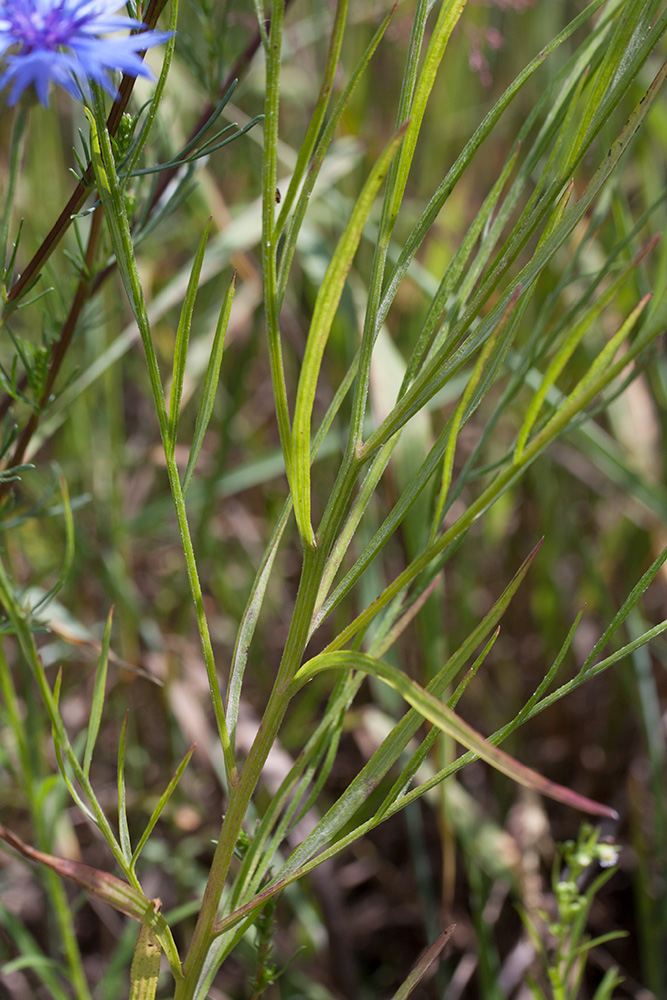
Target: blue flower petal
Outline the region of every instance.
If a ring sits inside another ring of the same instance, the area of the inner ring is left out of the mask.
[[[60,86],[77,98],[90,96],[90,81],[95,82],[115,98],[118,93],[109,74],[118,71],[132,75],[153,78],[153,74],[138,54],[171,38],[173,33],[149,30],[122,37],[100,37],[110,33],[141,27],[141,22],[117,13],[124,5],[123,0],[4,0],[0,0],[0,56],[5,58],[6,68],[0,77],[0,89],[10,85],[9,103],[14,104],[25,90],[32,86],[42,104],[47,105],[50,83]],[[14,50],[8,57],[4,54],[10,49]]]

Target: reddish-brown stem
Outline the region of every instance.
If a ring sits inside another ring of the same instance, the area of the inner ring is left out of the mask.
[[[95,293],[106,278],[116,267],[112,263],[90,280],[83,277],[79,283],[70,310],[62,328],[60,336],[53,348],[46,388],[38,409],[32,413],[17,442],[10,463],[11,467],[20,464],[38,425],[42,409],[47,404],[66,353],[71,343],[83,306],[90,295]],[[83,183],[79,183],[51,230],[34,256],[6,295],[8,303],[17,300],[37,277],[40,270],[68,228],[74,216],[84,204],[92,181],[92,169],[90,165],[84,176]],[[130,98],[135,81],[135,77],[123,77],[119,89],[119,98],[112,107],[107,120],[109,135],[115,135]],[[261,44],[261,38],[258,30],[250,43],[238,58],[218,92],[222,98],[233,82],[244,73]],[[92,270],[103,213],[99,209],[95,214],[85,258],[86,264]],[[151,201],[150,210],[154,208],[178,168],[161,173]],[[165,0],[150,0],[143,22],[149,27],[154,27]],[[215,110],[215,104],[209,103],[190,132],[190,140],[200,131]],[[11,408],[14,399],[7,394],[0,402],[0,421]],[[4,483],[0,488],[0,500],[5,496],[8,486]],[[24,391],[28,380],[24,375],[18,387]],[[285,0],[286,10],[294,0]]]
[[[92,182],[92,168],[90,164],[82,180],[77,186],[63,210],[31,260],[9,290],[6,297],[9,303],[19,299],[25,291],[37,278],[41,269],[69,227],[74,217],[82,207],[89,193]],[[118,100],[114,102],[107,118],[107,127],[110,135],[115,136],[122,117],[127,108],[136,79],[131,76],[123,76],[120,84]],[[148,28],[153,28],[164,5],[164,0],[150,0],[144,21]],[[144,53],[137,53],[143,58]]]
[[[91,278],[102,228],[103,213],[101,205],[93,214],[84,260],[83,272],[79,282],[67,316],[61,330],[59,338],[52,346],[49,368],[44,388],[38,406],[31,414],[16,443],[9,464],[10,468],[22,462],[29,443],[38,426],[41,415],[51,397],[55,383],[72,340],[84,306],[92,290],[92,282]],[[11,483],[5,482],[0,484],[0,501],[4,497]]]

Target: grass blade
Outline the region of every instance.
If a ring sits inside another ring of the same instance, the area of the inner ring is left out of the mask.
[[[208,218],[193,263],[176,334],[167,437],[165,443],[165,447],[173,458],[176,444],[180,414],[180,405],[184,380],[192,318],[206,246],[212,219]]]
[[[152,813],[148,823],[135,849],[131,859],[131,867],[134,869],[136,862],[159,818],[164,808],[171,797],[182,775],[190,760],[195,748],[194,744],[186,753],[179,764],[167,787],[159,799]]]
[[[417,962],[409,975],[393,996],[391,1000],[406,1000],[413,992],[424,976],[435,963],[455,930],[455,924],[446,929],[426,951]]]
[[[192,443],[182,486],[183,496],[187,494],[206,431],[212,414],[223,356],[225,337],[236,285],[236,271],[234,271],[231,282],[225,295],[220,312],[205,378],[199,409],[197,415]]]
[[[317,382],[324,351],[347,276],[360,241],[363,228],[380,186],[385,178],[391,162],[399,148],[407,127],[407,122],[395,135],[385,148],[373,168],[358,199],[332,258],[316,299],[297,391],[291,445],[293,470],[291,487],[297,523],[302,540],[311,547],[315,547],[316,542],[311,522],[310,472],[311,436],[311,422]]]
[[[125,754],[128,719],[128,714],[126,713],[121,730],[119,740],[117,762],[118,821],[120,846],[126,863],[131,865],[132,853],[126,807],[125,764]]]
[[[101,651],[97,668],[92,702],[83,760],[83,771],[86,777],[89,777],[91,763],[95,745],[100,727],[104,703],[113,613],[113,608],[109,613],[104,632]]]
[[[299,669],[292,683],[295,692],[316,675],[328,669],[359,670],[381,680],[396,691],[427,720],[498,770],[531,790],[591,814],[613,818],[617,815],[614,810],[547,779],[486,740],[453,711],[397,668],[392,665],[363,653],[354,651],[337,651],[316,656]]]

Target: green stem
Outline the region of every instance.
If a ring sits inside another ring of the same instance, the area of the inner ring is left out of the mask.
[[[197,568],[194,550],[188,524],[184,498],[177,466],[169,445],[169,421],[157,358],[152,340],[149,320],[137,267],[125,205],[115,168],[110,139],[105,124],[102,98],[98,92],[95,104],[95,119],[91,114],[91,151],[98,189],[104,207],[112,242],[122,280],[139,329],[146,358],[150,383],[166,460],[167,470],[193,603],[195,610],[211,697],[223,753],[227,780],[231,785],[237,780],[237,776],[231,742],[225,719],[225,714]]]
[[[308,638],[310,623],[323,570],[324,560],[320,551],[305,549],[302,573],[289,632],[275,683],[255,739],[242,770],[237,784],[230,789],[228,808],[222,825],[193,939],[184,963],[184,981],[177,984],[174,1000],[193,1000],[205,966],[207,954],[214,937],[213,929],[217,919],[218,909],[236,843],[251,800],[267,758],[276,738],[291,697],[290,684],[301,663]]]
[[[268,341],[270,366],[279,434],[288,477],[291,481],[291,428],[281,345],[279,317],[280,312],[277,275],[277,254],[275,225],[281,58],[284,21],[284,0],[274,0],[270,25],[270,33],[265,44],[266,58],[266,83],[262,191],[262,262],[264,286],[265,317]]]

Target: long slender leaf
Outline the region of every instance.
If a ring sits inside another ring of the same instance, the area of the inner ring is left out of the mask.
[[[303,541],[314,548],[316,543],[310,517],[311,493],[310,475],[311,427],[312,411],[321,362],[334,318],[348,273],[360,241],[363,227],[391,162],[402,142],[406,127],[403,126],[387,145],[374,166],[361,192],[329,265],[316,299],[297,390],[292,437],[293,476],[292,491],[296,520]]]
[[[167,438],[165,445],[173,456],[176,444],[180,414],[180,407],[185,371],[192,318],[204,256],[212,219],[208,218],[193,263],[182,307],[177,330],[175,343]]]
[[[97,668],[89,721],[83,760],[83,771],[85,775],[89,776],[93,753],[100,727],[104,703],[113,613],[113,608],[108,615],[103,637],[101,650]]]
[[[397,668],[386,662],[360,652],[348,651],[337,651],[316,656],[305,664],[296,674],[293,683],[295,691],[318,674],[329,669],[358,670],[378,678],[396,691],[427,720],[516,782],[555,800],[592,814],[614,818],[616,814],[613,809],[593,801],[549,780],[514,759],[508,754],[489,743],[453,711]]]
[[[236,270],[224,298],[217,323],[203,387],[202,394],[196,420],[194,434],[187,465],[182,484],[183,496],[187,494],[207,428],[212,414],[223,356],[225,336],[229,320],[236,284]]]
[[[131,866],[133,869],[145,845],[161,814],[172,795],[184,771],[187,766],[194,751],[195,747],[193,745],[186,753],[178,766],[167,787],[158,800],[154,808],[147,825],[138,842],[131,859]]]
[[[117,782],[119,839],[124,858],[127,864],[131,866],[132,858],[132,850],[129,831],[126,804],[125,759],[125,755],[128,719],[128,715],[126,712],[119,738],[117,760]]]
[[[410,974],[393,996],[391,1000],[406,1000],[414,991],[424,976],[435,963],[455,930],[455,926],[453,925],[446,929],[428,949],[415,965]]]

